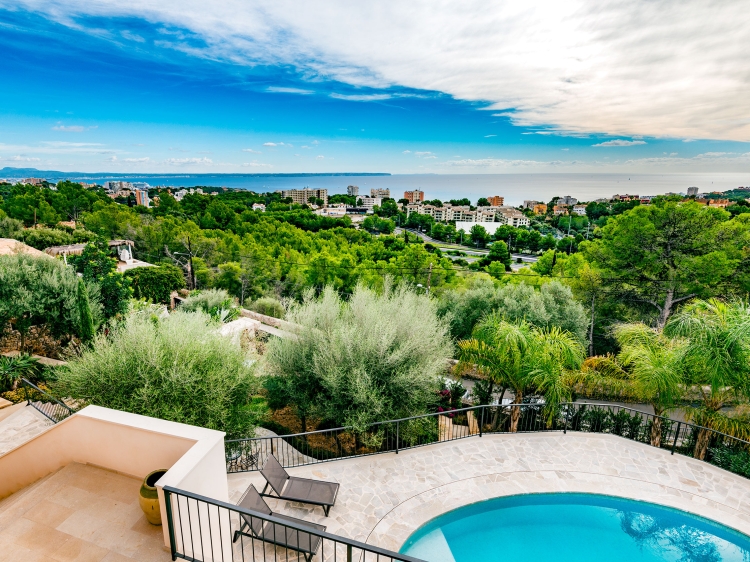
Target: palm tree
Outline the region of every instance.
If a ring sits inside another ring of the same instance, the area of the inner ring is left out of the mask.
[[[672,339],[641,323],[617,325],[612,332],[621,349],[617,356],[597,356],[586,359],[578,381],[590,387],[606,388],[608,392],[647,402],[653,407],[655,415],[651,428],[650,442],[652,446],[661,447],[662,417],[674,406],[684,392],[683,364],[685,353],[685,342],[680,339]]]
[[[531,386],[544,394],[549,423],[558,404],[570,397],[570,390],[566,377],[572,371],[579,368],[585,355],[582,345],[573,335],[556,327],[547,329],[533,327],[525,321],[508,322],[496,311],[484,318],[475,328],[471,339],[458,342],[462,364],[475,364],[493,383],[512,390],[514,394],[513,404],[520,404]],[[517,432],[521,408],[512,408],[510,432]]]
[[[691,419],[707,429],[701,429],[698,434],[694,451],[694,458],[704,459],[710,440],[710,429],[726,431],[737,437],[746,438],[750,435],[750,426],[741,418],[728,416],[720,411],[729,401],[750,397],[750,306],[741,302],[727,302],[717,299],[695,300],[675,314],[665,328],[665,334],[686,338],[685,362],[687,369],[687,382],[695,388],[701,397],[701,406],[689,412]]]
[[[619,325],[615,328],[614,335],[621,347],[619,358],[621,364],[626,368],[636,397],[647,402],[653,407],[655,416],[651,428],[651,446],[661,447],[662,418],[674,405],[684,390],[683,365],[685,354],[685,342],[680,339],[671,339],[641,323]]]

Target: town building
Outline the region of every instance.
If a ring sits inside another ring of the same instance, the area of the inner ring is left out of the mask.
[[[22,183],[30,185],[41,185],[43,184],[45,180],[41,178],[36,178],[30,177],[32,178],[28,178],[24,179]]]
[[[576,205],[579,201],[577,199],[568,195],[566,195],[566,196],[558,198],[557,204],[559,205],[570,206]]]
[[[259,203],[254,203],[252,206],[253,211],[258,211],[265,212],[266,208],[265,204]]]
[[[530,224],[530,220],[524,214],[517,210],[510,208],[505,208],[498,213],[499,222],[514,227],[527,226]]]
[[[417,189],[412,191],[404,191],[404,198],[411,204],[417,203],[424,202],[425,198],[425,193],[421,190]]]
[[[351,185],[347,186],[347,195],[350,196],[358,196],[359,192],[359,187],[354,185]]]
[[[357,205],[359,207],[363,207],[367,209],[372,210],[374,206],[382,206],[382,199],[378,197],[371,197],[363,196],[358,198]]]
[[[563,215],[567,215],[568,213],[568,207],[563,205],[555,205],[553,208],[553,214],[556,216]]]
[[[532,209],[538,205],[543,203],[542,202],[534,200],[524,200],[523,204],[523,208],[528,209]]]
[[[185,195],[189,194],[188,190],[187,190],[183,188],[177,191],[173,195],[176,201],[181,202]]]
[[[110,192],[116,192],[126,190],[130,190],[134,189],[133,183],[122,181],[108,181],[104,183],[104,189]]]
[[[315,198],[323,200],[323,206],[327,205],[328,197],[327,189],[315,189],[306,188],[302,189],[282,190],[281,193],[282,198],[291,198],[294,204],[307,205],[309,202],[310,198]]]
[[[345,203],[337,203],[339,204],[334,204],[327,207],[315,210],[314,213],[321,216],[340,217],[344,217],[347,213],[347,207]]]
[[[533,206],[533,213],[536,215],[545,215],[547,212],[548,208],[546,204],[542,203],[538,203]]]
[[[390,198],[390,189],[386,188],[385,189],[379,188],[372,188],[370,191],[370,196],[383,199],[384,198]]]
[[[710,207],[721,208],[725,208],[730,205],[729,199],[696,199],[695,201],[700,204],[709,206]]]
[[[687,190],[687,196],[690,197],[692,196],[693,197],[698,195],[699,189],[698,187],[689,187]]]
[[[637,195],[630,195],[626,194],[622,195],[616,194],[612,197],[612,201],[633,201],[640,200],[640,197]]]
[[[574,214],[580,215],[581,216],[585,216],[586,214],[586,205],[574,205],[572,210]]]
[[[499,207],[504,205],[504,197],[495,195],[495,196],[486,197],[491,206],[494,206]]]
[[[441,207],[431,205],[413,204],[407,205],[407,216],[413,213],[428,215],[432,217],[439,222],[461,221],[466,222],[480,222],[485,221],[489,222],[494,221],[498,208],[487,207],[483,207],[473,210],[468,206],[455,206],[446,203]]]
[[[136,201],[136,205],[144,206],[148,208],[150,205],[150,201],[147,190],[137,189],[134,192]]]

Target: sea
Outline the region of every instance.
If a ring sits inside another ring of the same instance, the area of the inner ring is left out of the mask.
[[[480,197],[495,195],[503,196],[507,205],[519,205],[525,200],[549,201],[552,197],[569,195],[583,201],[587,201],[619,194],[646,195],[659,195],[667,193],[686,193],[688,187],[698,187],[700,192],[722,191],[750,185],[750,173],[616,174],[589,173],[523,174],[478,174],[468,175],[429,174],[407,175],[403,174],[383,175],[302,174],[298,175],[226,174],[63,174],[67,178],[80,181],[102,183],[109,180],[118,180],[147,183],[153,187],[159,186],[180,187],[211,186],[244,189],[260,192],[303,188],[328,189],[329,194],[345,193],[349,185],[358,185],[360,194],[369,194],[370,188],[388,188],[395,199],[401,198],[404,191],[419,189],[425,192],[425,198],[447,200],[468,197],[473,203]]]

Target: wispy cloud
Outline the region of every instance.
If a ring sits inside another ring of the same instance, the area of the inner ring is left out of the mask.
[[[390,94],[345,94],[331,93],[329,97],[336,99],[352,101],[379,101],[391,99],[393,96]]]
[[[212,159],[208,158],[197,158],[171,158],[164,161],[165,164],[173,166],[200,165],[209,165],[213,164]]]
[[[85,131],[87,129],[83,126],[77,125],[68,125],[70,126],[62,125],[56,125],[51,128],[55,131],[80,133]]]
[[[143,157],[139,158],[128,158],[122,159],[123,162],[130,163],[145,163],[150,161],[150,157]]]
[[[293,148],[293,145],[289,143],[279,142],[267,142],[262,144],[264,145],[262,146],[271,147],[286,147]]]
[[[281,87],[271,86],[265,89],[267,92],[276,93],[284,93],[293,94],[308,95],[316,93],[312,90],[290,87]]]
[[[411,150],[405,150],[401,153],[404,154],[410,154],[411,152]]]
[[[251,148],[245,148],[241,150],[244,152],[253,153],[259,154],[263,152],[260,151],[257,151]]]
[[[39,162],[41,158],[22,156],[24,155],[15,155],[8,158],[7,159],[8,161],[17,162]]]
[[[487,134],[489,135],[484,135],[484,138],[490,138],[498,136],[495,134]]]
[[[420,158],[429,159],[433,159],[438,158],[436,154],[430,151],[416,151],[418,152],[414,152],[414,155]]]
[[[592,146],[597,147],[621,147],[648,144],[644,141],[640,140],[634,140],[617,139],[613,140],[607,141],[592,145]]]
[[[264,167],[268,168],[273,167],[269,164],[261,163],[254,161],[252,162],[246,162],[241,164],[242,167],[251,167],[253,168]]]

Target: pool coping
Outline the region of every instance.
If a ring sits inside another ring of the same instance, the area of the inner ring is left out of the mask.
[[[381,518],[368,535],[366,543],[397,551],[416,530],[437,517],[455,509],[494,498],[537,493],[588,493],[646,502],[680,510],[716,522],[750,537],[750,505],[735,507],[709,497],[708,493],[694,492],[689,488],[700,488],[700,484],[688,478],[680,478],[681,487],[636,478],[634,472],[629,475],[619,475],[593,471],[552,469],[548,470],[507,470],[453,481],[421,492],[402,502]],[[715,472],[738,479],[746,488],[750,489],[750,481],[709,464],[686,457],[677,459],[668,452],[615,436],[601,435],[604,439],[614,439],[643,448],[650,453],[690,463],[693,468],[705,473]],[[516,434],[509,438],[528,438],[530,435]]]

